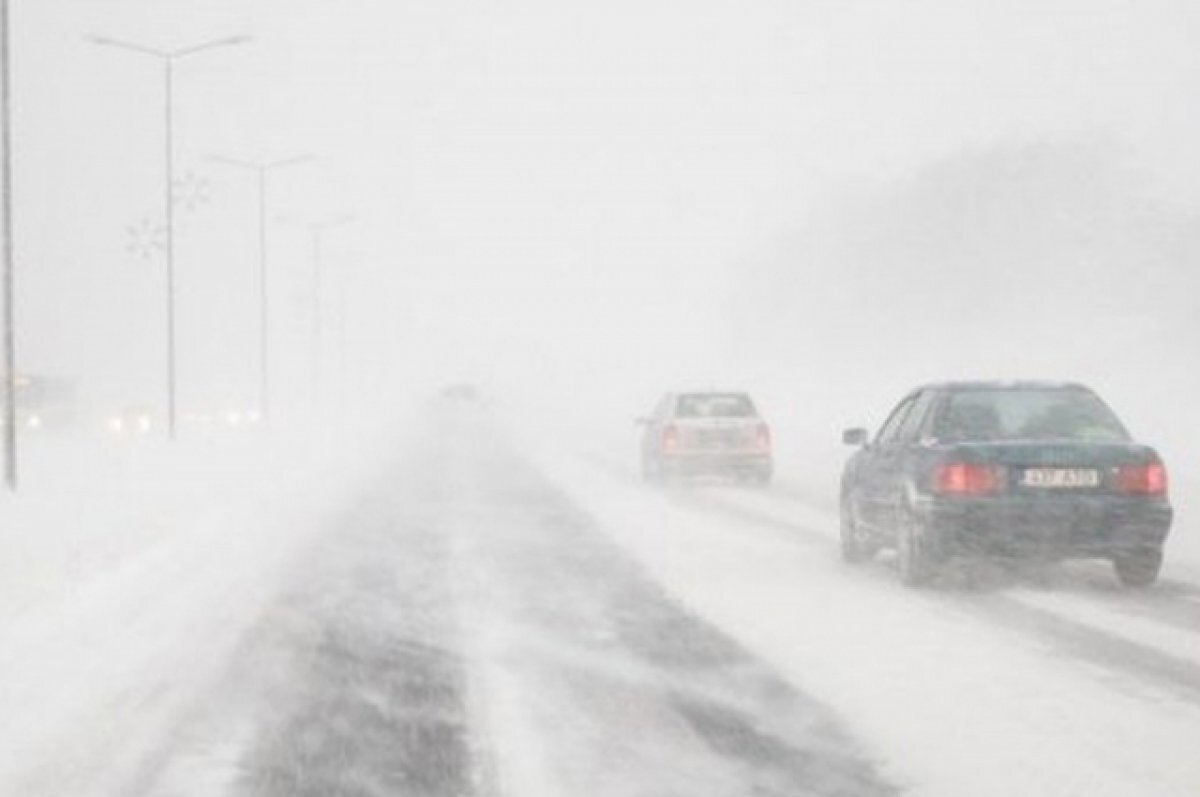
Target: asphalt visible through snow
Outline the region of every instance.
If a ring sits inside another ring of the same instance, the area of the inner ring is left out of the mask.
[[[264,613],[217,685],[195,705],[125,793],[150,797],[225,794],[239,797],[420,795],[536,797],[567,794],[622,797],[828,795],[867,797],[897,793],[825,704],[789,683],[719,630],[687,611],[668,595],[585,514],[486,425],[451,416],[421,450],[406,452],[320,539],[287,589]]]
[[[459,647],[455,603],[449,578],[449,542],[431,517],[438,509],[437,481],[416,463],[396,470],[357,497],[320,537],[282,594],[266,608],[218,683],[179,724],[163,751],[145,766],[138,781],[124,793],[146,795],[228,795],[234,797],[332,797],[338,795],[472,795],[478,792],[470,723],[465,707],[466,667]]]

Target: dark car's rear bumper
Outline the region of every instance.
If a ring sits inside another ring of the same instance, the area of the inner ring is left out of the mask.
[[[1030,556],[1042,558],[1109,558],[1119,553],[1161,547],[1167,536],[1174,512],[1166,501],[1141,500],[1114,496],[1078,496],[1067,499],[1038,496],[1006,496],[986,499],[931,499],[918,504],[915,509],[922,533],[933,551],[944,556],[975,554]]]

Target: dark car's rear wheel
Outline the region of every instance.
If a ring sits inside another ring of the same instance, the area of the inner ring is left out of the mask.
[[[849,501],[843,499],[840,509],[840,531],[841,553],[844,562],[855,564],[861,563],[870,559],[876,551],[876,546],[869,540],[865,539],[864,534],[853,515],[853,510]]]
[[[1115,556],[1113,562],[1116,574],[1123,587],[1137,588],[1150,586],[1157,580],[1163,561],[1163,554],[1161,548],[1148,548],[1119,554]]]
[[[909,514],[904,520],[897,536],[897,562],[901,582],[907,587],[919,587],[927,585],[935,575],[936,565],[927,541],[922,533],[920,522]]]

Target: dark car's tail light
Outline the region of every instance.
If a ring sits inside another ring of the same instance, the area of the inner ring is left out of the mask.
[[[678,428],[674,426],[667,426],[662,429],[661,444],[661,449],[663,453],[673,453],[678,450],[680,442],[680,437]]]
[[[765,423],[760,423],[756,429],[755,442],[757,449],[761,451],[769,451],[771,447],[771,434],[769,426]]]
[[[1115,481],[1116,489],[1120,492],[1131,494],[1153,496],[1161,496],[1166,495],[1168,486],[1168,479],[1165,466],[1158,461],[1144,464],[1132,465],[1125,465],[1118,468]]]
[[[945,495],[965,495],[970,496],[994,494],[1005,488],[1005,474],[1003,468],[992,465],[958,462],[952,462],[938,465],[933,476],[933,492]]]

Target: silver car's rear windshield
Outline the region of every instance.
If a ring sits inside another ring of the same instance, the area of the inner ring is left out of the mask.
[[[941,407],[933,427],[934,436],[941,441],[951,442],[972,441],[1061,440],[1070,441],[1123,442],[1129,439],[1128,433],[1109,408],[1091,391],[1079,388],[1000,388],[973,390],[951,393]]]
[[[755,407],[747,395],[735,393],[700,393],[680,395],[677,399],[675,411],[676,417],[685,418],[727,417],[738,418],[752,417],[756,415]]]

